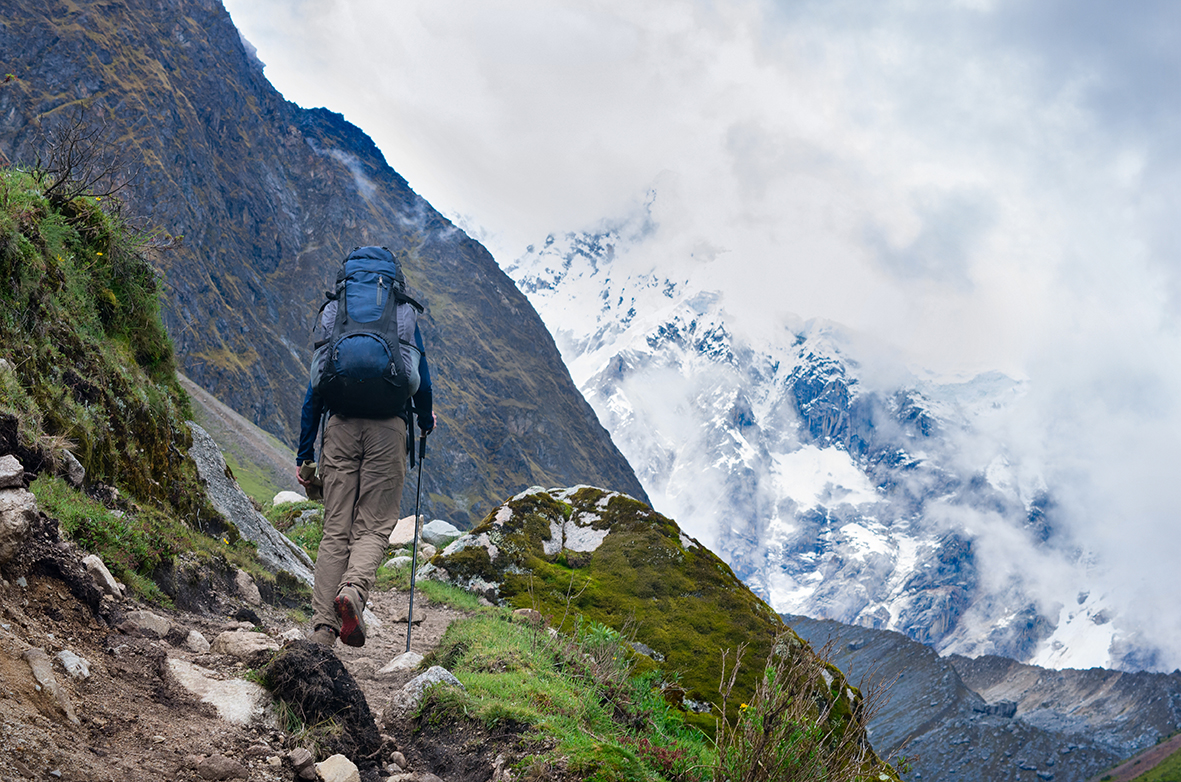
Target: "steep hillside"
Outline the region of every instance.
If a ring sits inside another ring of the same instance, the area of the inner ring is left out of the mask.
[[[384,244],[407,258],[407,277],[428,299],[423,328],[435,380],[436,405],[442,421],[423,479],[427,512],[463,523],[477,520],[506,495],[534,483],[596,483],[643,498],[643,490],[571,380],[541,320],[484,248],[464,235],[411,190],[363,132],[327,109],[304,110],[286,101],[268,83],[257,60],[248,54],[226,11],[217,0],[188,3],[25,0],[8,4],[0,24],[0,46],[9,78],[0,86],[0,151],[14,162],[34,160],[41,144],[38,128],[61,126],[77,108],[142,169],[124,192],[134,211],[179,243],[160,263],[164,276],[164,317],[185,374],[261,427],[294,445],[310,356],[311,326],[325,288],[345,252],[358,244]]]
[[[787,703],[816,704],[808,719],[821,725],[822,745],[849,743],[866,749],[864,714],[874,708],[836,669],[791,631],[712,551],[684,533],[676,523],[629,497],[585,485],[566,489],[534,487],[505,502],[474,529],[451,543],[419,571],[420,578],[440,580],[473,591],[498,604],[538,612],[559,630],[598,624],[610,627],[630,642],[640,661],[636,669],[674,672],[678,702],[688,711],[687,722],[711,732],[721,715],[738,722],[748,719],[760,727],[747,737],[758,761],[774,767],[774,752],[756,735],[794,717]],[[869,752],[864,758],[868,779],[894,779],[894,771]],[[718,776],[727,779],[841,779],[840,774],[810,776],[797,769],[801,776]],[[769,678],[784,700],[781,709],[762,712]],[[742,664],[735,668],[735,654],[743,655]],[[807,743],[802,733],[793,739]],[[778,663],[769,661],[774,650]]]
[[[236,569],[250,570],[266,598],[280,602],[307,590],[286,575],[268,572],[260,563],[251,533],[219,510],[198,461],[188,400],[178,384],[172,347],[160,320],[156,273],[144,255],[153,250],[123,222],[118,200],[81,196],[62,202],[35,176],[0,167],[0,363],[0,455],[6,463],[5,500],[0,506],[0,559],[20,562],[35,572],[64,573],[71,567],[55,560],[57,547],[15,543],[29,529],[45,529],[38,539],[52,542],[59,534],[103,559],[110,571],[142,598],[185,604],[185,588],[205,578],[234,578]],[[80,599],[92,602],[92,591],[71,582]],[[52,523],[31,509],[34,504],[59,521]]]
[[[912,758],[906,780],[950,779],[995,782],[1041,778],[1058,782],[1082,782],[1168,737],[1181,723],[1181,674],[1125,673],[1101,669],[1054,671],[993,656],[971,659],[960,656],[941,657],[900,633],[847,625],[832,621],[789,616],[784,618],[794,631],[814,645],[833,644],[833,662],[863,689],[870,679],[891,684],[888,704],[869,721],[869,735],[879,752],[898,752]]]

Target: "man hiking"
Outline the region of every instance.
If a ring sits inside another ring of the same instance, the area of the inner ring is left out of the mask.
[[[425,438],[435,427],[430,376],[417,317],[423,308],[410,294],[399,263],[386,247],[364,247],[352,251],[338,272],[336,286],[321,311],[321,333],[303,406],[296,474],[301,485],[311,488],[312,478],[298,467],[314,462],[316,433],[324,416],[320,463],[324,502],[323,537],[317,553],[313,593],[313,631],[309,640],[331,647],[338,636],[346,645],[358,647],[365,643],[364,608],[391,533],[398,521],[413,419]]]

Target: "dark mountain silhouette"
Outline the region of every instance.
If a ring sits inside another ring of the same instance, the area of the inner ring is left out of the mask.
[[[396,173],[366,134],[329,109],[303,109],[286,100],[271,86],[218,0],[187,2],[30,0],[4,3],[0,32],[4,74],[0,90],[0,152],[15,163],[31,164],[43,148],[44,133],[85,111],[85,117],[140,173],[123,192],[132,214],[146,214],[151,226],[180,242],[159,256],[165,290],[164,317],[186,375],[257,424],[293,446],[306,384],[315,314],[339,262],[354,245],[382,244],[407,257],[407,277],[428,301],[422,325],[432,367],[441,429],[432,439],[422,491],[426,512],[470,525],[501,500],[529,485],[596,484],[646,499],[643,489],[574,385],[543,323],[486,250],[441,216]]]

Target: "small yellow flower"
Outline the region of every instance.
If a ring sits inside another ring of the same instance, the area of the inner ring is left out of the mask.
[[[101,256],[104,254],[101,252],[96,252],[96,255]]]

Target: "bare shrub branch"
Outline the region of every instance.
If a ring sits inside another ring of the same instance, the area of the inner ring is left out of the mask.
[[[52,205],[59,209],[76,198],[83,195],[100,198],[113,196],[128,186],[139,174],[143,166],[132,167],[130,156],[113,138],[114,128],[105,121],[91,123],[86,116],[85,109],[75,106],[63,119],[47,129],[42,125],[42,148],[31,172]]]

